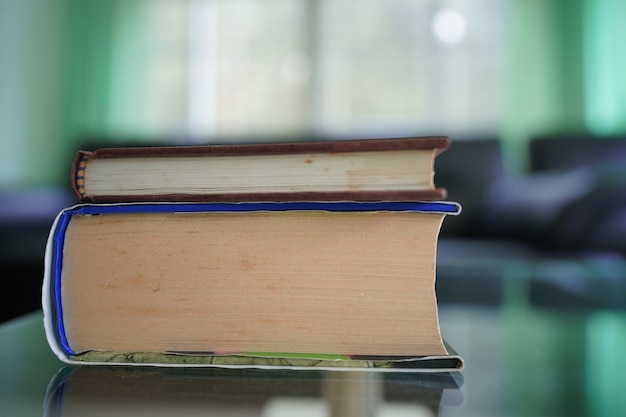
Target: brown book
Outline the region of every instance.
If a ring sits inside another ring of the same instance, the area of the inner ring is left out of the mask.
[[[458,368],[460,362],[446,347],[440,334],[434,285],[438,233],[445,214],[458,214],[458,204],[441,202],[292,202],[284,203],[141,203],[81,205],[62,211],[53,226],[47,246],[43,304],[48,338],[54,351],[65,361],[83,363],[125,362],[173,365],[327,367],[335,366],[440,369]]]
[[[240,201],[254,201],[419,200],[439,200],[446,197],[445,189],[434,186],[434,159],[450,145],[448,137],[417,137],[410,138],[327,141],[286,143],[158,147],[104,148],[92,152],[78,151],[74,161],[72,175],[72,187],[81,201],[102,202],[175,201],[235,202]]]

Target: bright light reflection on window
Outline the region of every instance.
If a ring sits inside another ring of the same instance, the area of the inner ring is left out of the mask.
[[[464,40],[467,30],[467,26],[466,19],[460,11],[451,7],[444,7],[436,12],[432,21],[432,30],[435,37],[439,42],[450,45],[458,44]]]

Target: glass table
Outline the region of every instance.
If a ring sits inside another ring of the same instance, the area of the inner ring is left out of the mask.
[[[626,313],[620,309],[576,310],[533,305],[519,295],[518,287],[499,305],[440,304],[440,321],[445,340],[465,359],[465,369],[458,373],[430,374],[402,374],[371,372],[274,371],[207,369],[169,369],[142,367],[69,367],[58,361],[48,348],[43,330],[41,312],[35,312],[0,325],[0,416],[96,416],[100,415],[251,416],[275,417],[286,416],[591,416],[626,416],[626,397],[622,392],[626,382],[626,356],[623,351],[626,340]]]

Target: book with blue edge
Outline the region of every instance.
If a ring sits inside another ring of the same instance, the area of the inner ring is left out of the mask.
[[[54,351],[61,359],[73,363],[126,363],[170,365],[280,367],[376,367],[392,369],[456,369],[463,363],[443,343],[439,328],[434,288],[437,235],[444,216],[460,212],[458,204],[439,202],[298,202],[288,203],[138,203],[79,205],[62,211],[53,225],[47,248],[43,304],[47,337]]]

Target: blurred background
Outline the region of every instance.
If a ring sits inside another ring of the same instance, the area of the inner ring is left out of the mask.
[[[626,342],[626,113],[626,1],[617,0],[0,0],[0,275],[4,283],[0,296],[0,322],[39,309],[45,242],[54,217],[60,209],[76,202],[69,188],[70,162],[77,150],[108,146],[230,143],[427,135],[450,135],[453,146],[436,160],[436,183],[465,208],[460,216],[445,220],[439,244],[437,290],[440,303],[449,334],[475,341],[499,325],[507,337],[483,342],[501,348],[502,358],[493,358],[493,350],[475,351],[472,344],[454,346],[469,357],[485,359],[471,364],[476,369],[495,360],[513,364],[513,372],[489,383],[510,389],[510,400],[522,415],[532,405],[553,416],[555,404],[575,415],[615,415],[611,404],[623,405],[623,347]],[[586,380],[572,370],[571,363],[585,363]],[[496,323],[484,311],[498,311]],[[492,397],[489,391],[468,401]],[[546,362],[535,362],[539,351]]]
[[[623,307],[623,296],[597,297],[588,288],[604,285],[624,290],[622,259],[626,249],[626,149],[626,3],[620,0],[359,0],[0,0],[0,200],[1,274],[8,289],[2,292],[2,320],[38,308],[44,247],[49,227],[59,209],[75,202],[69,191],[69,164],[77,149],[104,146],[225,143],[427,135],[449,135],[454,145],[437,159],[436,183],[449,189],[449,198],[464,204],[463,215],[445,221],[439,255],[439,286],[441,302],[502,303],[504,277],[512,271],[525,277],[527,296],[543,304]]]

